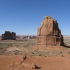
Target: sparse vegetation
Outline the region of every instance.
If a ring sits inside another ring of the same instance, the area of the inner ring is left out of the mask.
[[[61,50],[59,54],[62,54],[63,52]]]
[[[19,48],[24,48],[22,49],[27,48],[30,46],[34,45],[35,43],[35,39],[26,40],[28,39],[24,40],[15,40],[17,41],[13,40],[1,41],[0,42],[0,54],[15,54],[16,55],[20,54],[20,51],[17,50],[16,52],[16,48],[14,51],[7,51],[8,48],[16,47]]]
[[[23,55],[23,54],[35,56],[46,56],[59,55],[63,55],[65,53],[70,54],[70,48],[66,48],[62,50],[54,50],[48,51],[50,50],[44,51],[38,51],[38,49],[34,49],[34,50],[28,48],[31,46],[35,45],[36,39],[27,39],[29,40],[25,39],[27,40],[18,40],[14,41],[16,40],[7,41],[9,40],[5,41],[0,41],[0,55],[4,54],[8,55],[12,54],[19,55]],[[65,44],[67,45],[68,44],[69,46],[69,41],[64,39]],[[16,47],[16,48],[15,49],[15,47]],[[19,49],[20,49],[20,50],[19,51]],[[22,51],[21,52],[21,50],[22,50]]]
[[[70,54],[70,51],[68,51],[68,54]]]
[[[40,53],[39,56],[42,56]]]

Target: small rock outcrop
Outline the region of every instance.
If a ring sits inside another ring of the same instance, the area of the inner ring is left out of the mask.
[[[44,45],[46,46],[49,45],[55,46],[58,45],[62,46],[63,44],[64,46],[63,37],[61,33],[61,30],[59,29],[58,24],[56,20],[49,16],[46,16],[42,22],[41,26],[38,28],[37,38],[36,43],[36,45],[41,45],[39,46]]]
[[[41,69],[41,67],[40,67],[35,64],[32,66],[32,69]]]
[[[8,31],[5,31],[4,35],[3,33],[2,36],[2,40],[16,40],[16,33]]]

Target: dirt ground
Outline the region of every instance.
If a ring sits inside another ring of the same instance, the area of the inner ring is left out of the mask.
[[[33,68],[35,64],[40,68],[38,69],[35,70],[39,70],[70,70],[70,55],[66,55],[60,56],[62,55],[52,56],[48,57],[50,56],[46,57],[47,56],[26,56],[27,58],[25,60],[23,59],[25,56],[15,55],[8,55],[10,56],[4,55],[0,55],[0,70],[34,70],[36,69],[32,69],[32,66]]]
[[[47,47],[41,46],[36,46],[35,44],[35,40],[28,40],[26,41],[1,41],[0,44],[0,70],[70,70],[70,45],[69,46],[69,48],[61,46],[45,46]],[[69,41],[65,40],[66,42],[64,43],[69,44],[70,44],[70,41],[69,43]],[[25,57],[26,55],[26,59]]]

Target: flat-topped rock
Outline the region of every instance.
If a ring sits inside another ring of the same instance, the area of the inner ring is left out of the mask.
[[[8,31],[5,31],[4,35],[3,33],[2,36],[2,40],[16,40],[16,33]]]

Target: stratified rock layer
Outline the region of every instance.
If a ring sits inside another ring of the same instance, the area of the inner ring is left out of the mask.
[[[59,29],[57,21],[49,16],[46,16],[42,22],[41,27],[38,28],[37,38],[36,43],[36,45],[41,45],[39,46],[44,45],[46,46],[49,45],[55,46],[58,45],[62,46],[60,45],[64,45],[63,41],[63,37],[61,33],[61,30]]]

